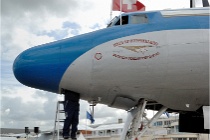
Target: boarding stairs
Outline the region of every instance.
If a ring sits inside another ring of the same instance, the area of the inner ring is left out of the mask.
[[[65,114],[65,110],[64,112],[63,107],[64,101],[58,101],[56,107],[55,121],[54,124],[53,136],[53,140],[61,140],[64,138],[60,137],[61,128],[60,130],[60,123],[62,122],[63,123],[65,119],[61,118],[61,114]]]

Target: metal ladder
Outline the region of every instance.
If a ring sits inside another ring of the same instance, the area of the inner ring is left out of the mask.
[[[55,138],[57,134],[57,140],[59,140],[60,138],[59,134],[60,136],[60,129],[59,127],[60,125],[59,126],[60,122],[64,122],[65,119],[60,119],[60,115],[61,113],[65,113],[65,111],[63,110],[61,110],[60,106],[64,104],[64,101],[59,101],[57,102],[56,111],[55,118],[54,127],[53,136],[53,140],[56,140]]]

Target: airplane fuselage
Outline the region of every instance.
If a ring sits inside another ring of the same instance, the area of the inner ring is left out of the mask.
[[[28,86],[56,93],[61,93],[62,89],[73,91],[79,93],[82,99],[89,101],[94,101],[114,107],[127,110],[136,105],[141,98],[156,102],[174,110],[194,111],[204,105],[209,106],[209,8],[202,8],[200,9],[190,9],[146,12],[137,12],[121,15],[127,17],[127,24],[113,26],[89,33],[50,43],[31,48],[20,54],[16,59],[13,67],[16,78],[22,83]]]

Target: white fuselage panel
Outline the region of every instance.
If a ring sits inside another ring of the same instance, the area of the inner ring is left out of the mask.
[[[140,98],[145,98],[149,100],[153,100],[168,107],[169,108],[177,110],[187,110],[192,111],[198,109],[201,103],[207,105],[209,104],[207,96],[208,96],[209,76],[209,30],[201,29],[190,29],[186,30],[166,30],[133,35],[109,41],[99,45],[82,55],[71,64],[66,71],[60,83],[60,88],[68,89],[80,93],[82,99],[89,100],[98,100],[99,96],[102,103],[114,107],[128,109],[137,103]]]

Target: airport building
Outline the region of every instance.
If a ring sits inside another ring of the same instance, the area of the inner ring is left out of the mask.
[[[169,118],[161,118],[156,121],[151,128],[146,131],[141,139],[142,140],[209,140],[209,134],[188,133],[180,133],[179,130],[178,121],[178,117],[173,116]],[[81,134],[82,134],[84,138],[80,140],[99,140],[97,139],[104,140],[119,140],[121,135],[123,131],[124,124],[121,119],[115,124],[109,124],[93,125],[89,126],[83,125],[79,125],[79,130]],[[53,129],[48,131],[42,131],[40,136],[39,134],[39,140],[52,140],[53,133]],[[28,140],[32,140],[34,138],[28,138]],[[62,126],[59,127],[62,128]],[[4,132],[6,131],[1,131]]]
[[[141,139],[142,140],[209,140],[209,136],[208,134],[188,133],[181,133],[179,132],[178,119],[177,117],[172,117],[168,118],[162,118],[155,122],[151,128],[147,131],[145,133]],[[91,134],[85,135],[87,134],[83,134],[87,140],[96,140],[100,138],[100,140],[119,140],[123,130],[124,123],[119,123],[117,124],[113,124],[101,125],[97,127],[93,130]]]

